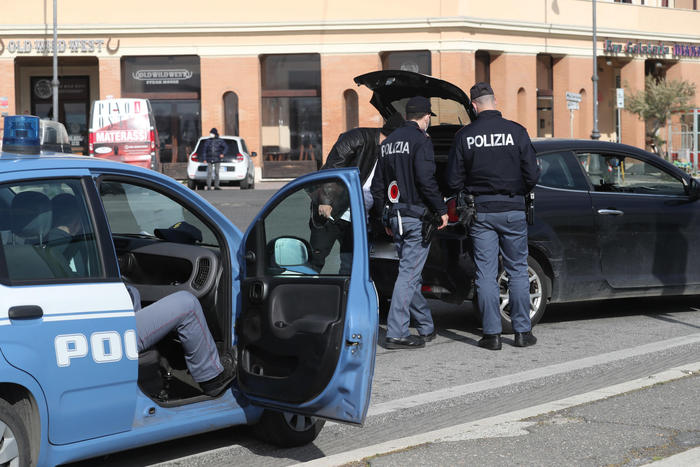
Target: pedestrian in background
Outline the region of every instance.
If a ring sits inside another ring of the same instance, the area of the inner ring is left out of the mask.
[[[215,127],[210,130],[210,138],[203,141],[204,147],[203,153],[207,167],[207,190],[211,190],[212,182],[212,178],[214,178],[214,190],[220,190],[220,176],[219,172],[220,168],[220,164],[223,160],[227,148],[226,144],[219,136],[218,131]]]
[[[432,114],[430,101],[422,95],[410,98],[406,105],[406,122],[383,141],[380,147],[380,156],[371,187],[371,192],[374,199],[374,212],[383,214],[387,233],[393,237],[399,258],[399,271],[394,287],[387,319],[386,348],[391,349],[424,347],[426,341],[432,340],[436,335],[430,309],[421,292],[421,275],[429,250],[429,243],[425,242],[422,235],[423,219],[428,213],[440,216],[440,229],[447,225],[447,209],[435,178],[435,166],[433,145],[426,131],[430,124]],[[410,334],[409,327],[411,316],[416,322],[418,336]]]
[[[456,192],[464,189],[475,197],[476,217],[469,228],[477,271],[476,278],[477,301],[482,318],[483,336],[478,345],[489,350],[500,350],[502,330],[498,279],[500,250],[508,279],[510,314],[515,334],[514,344],[519,347],[534,345],[537,340],[531,331],[529,283],[527,258],[528,254],[527,226],[524,195],[533,189],[538,180],[540,172],[533,146],[525,128],[515,122],[505,119],[497,109],[494,93],[489,84],[480,81],[471,88],[470,97],[478,116],[475,121],[461,129],[455,136],[448,159],[447,182],[450,189]]]

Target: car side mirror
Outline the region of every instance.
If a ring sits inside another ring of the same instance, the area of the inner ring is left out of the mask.
[[[257,152],[253,152],[249,155],[252,157],[257,157]]]
[[[308,263],[309,255],[309,250],[306,244],[301,239],[290,237],[282,237],[275,240],[274,247],[274,260],[276,264],[281,267],[300,266],[306,265]]]
[[[696,201],[696,200],[700,199],[700,183],[697,179],[693,178],[692,177],[688,188],[688,195],[691,201]]]

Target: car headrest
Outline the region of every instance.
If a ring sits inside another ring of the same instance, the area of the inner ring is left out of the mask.
[[[13,199],[11,205],[11,229],[14,234],[26,238],[36,238],[43,239],[49,231],[51,227],[52,212],[51,211],[51,203],[48,197],[41,192],[27,191],[17,194]]]
[[[71,225],[80,215],[80,207],[78,202],[74,195],[67,193],[61,193],[51,199],[52,217],[52,226],[55,227],[67,225]]]

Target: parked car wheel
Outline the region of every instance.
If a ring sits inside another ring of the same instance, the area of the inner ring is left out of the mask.
[[[14,408],[4,400],[0,400],[0,459],[2,459],[2,465],[14,466],[18,466],[22,467],[31,465],[30,443],[26,428]]]
[[[195,190],[197,189],[197,185],[195,181],[192,179],[188,179],[187,185],[189,189]]]
[[[253,176],[249,174],[244,179],[240,181],[240,189],[250,189],[254,188],[255,181]]]
[[[295,447],[305,445],[314,441],[325,424],[325,420],[317,419],[317,418],[283,412],[279,412],[270,410],[265,410],[260,420],[254,427],[255,434],[264,441],[282,447]]]
[[[528,269],[530,293],[530,319],[533,326],[541,319],[545,311],[551,291],[551,281],[537,261],[532,256],[528,256]],[[508,290],[508,279],[505,272],[501,272],[498,279],[500,294],[500,309],[502,321],[503,333],[513,333],[512,323],[510,317],[510,312]]]

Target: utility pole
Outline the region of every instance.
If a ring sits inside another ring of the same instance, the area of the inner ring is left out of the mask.
[[[596,140],[600,138],[600,134],[598,128],[598,85],[597,62],[597,43],[596,20],[596,0],[592,0],[592,17],[593,39],[593,74],[592,78],[593,86],[593,129],[590,138]]]
[[[53,0],[53,78],[52,82],[53,94],[53,121],[58,121],[58,90],[59,86],[57,64],[57,49],[58,45],[57,40],[57,0]]]

